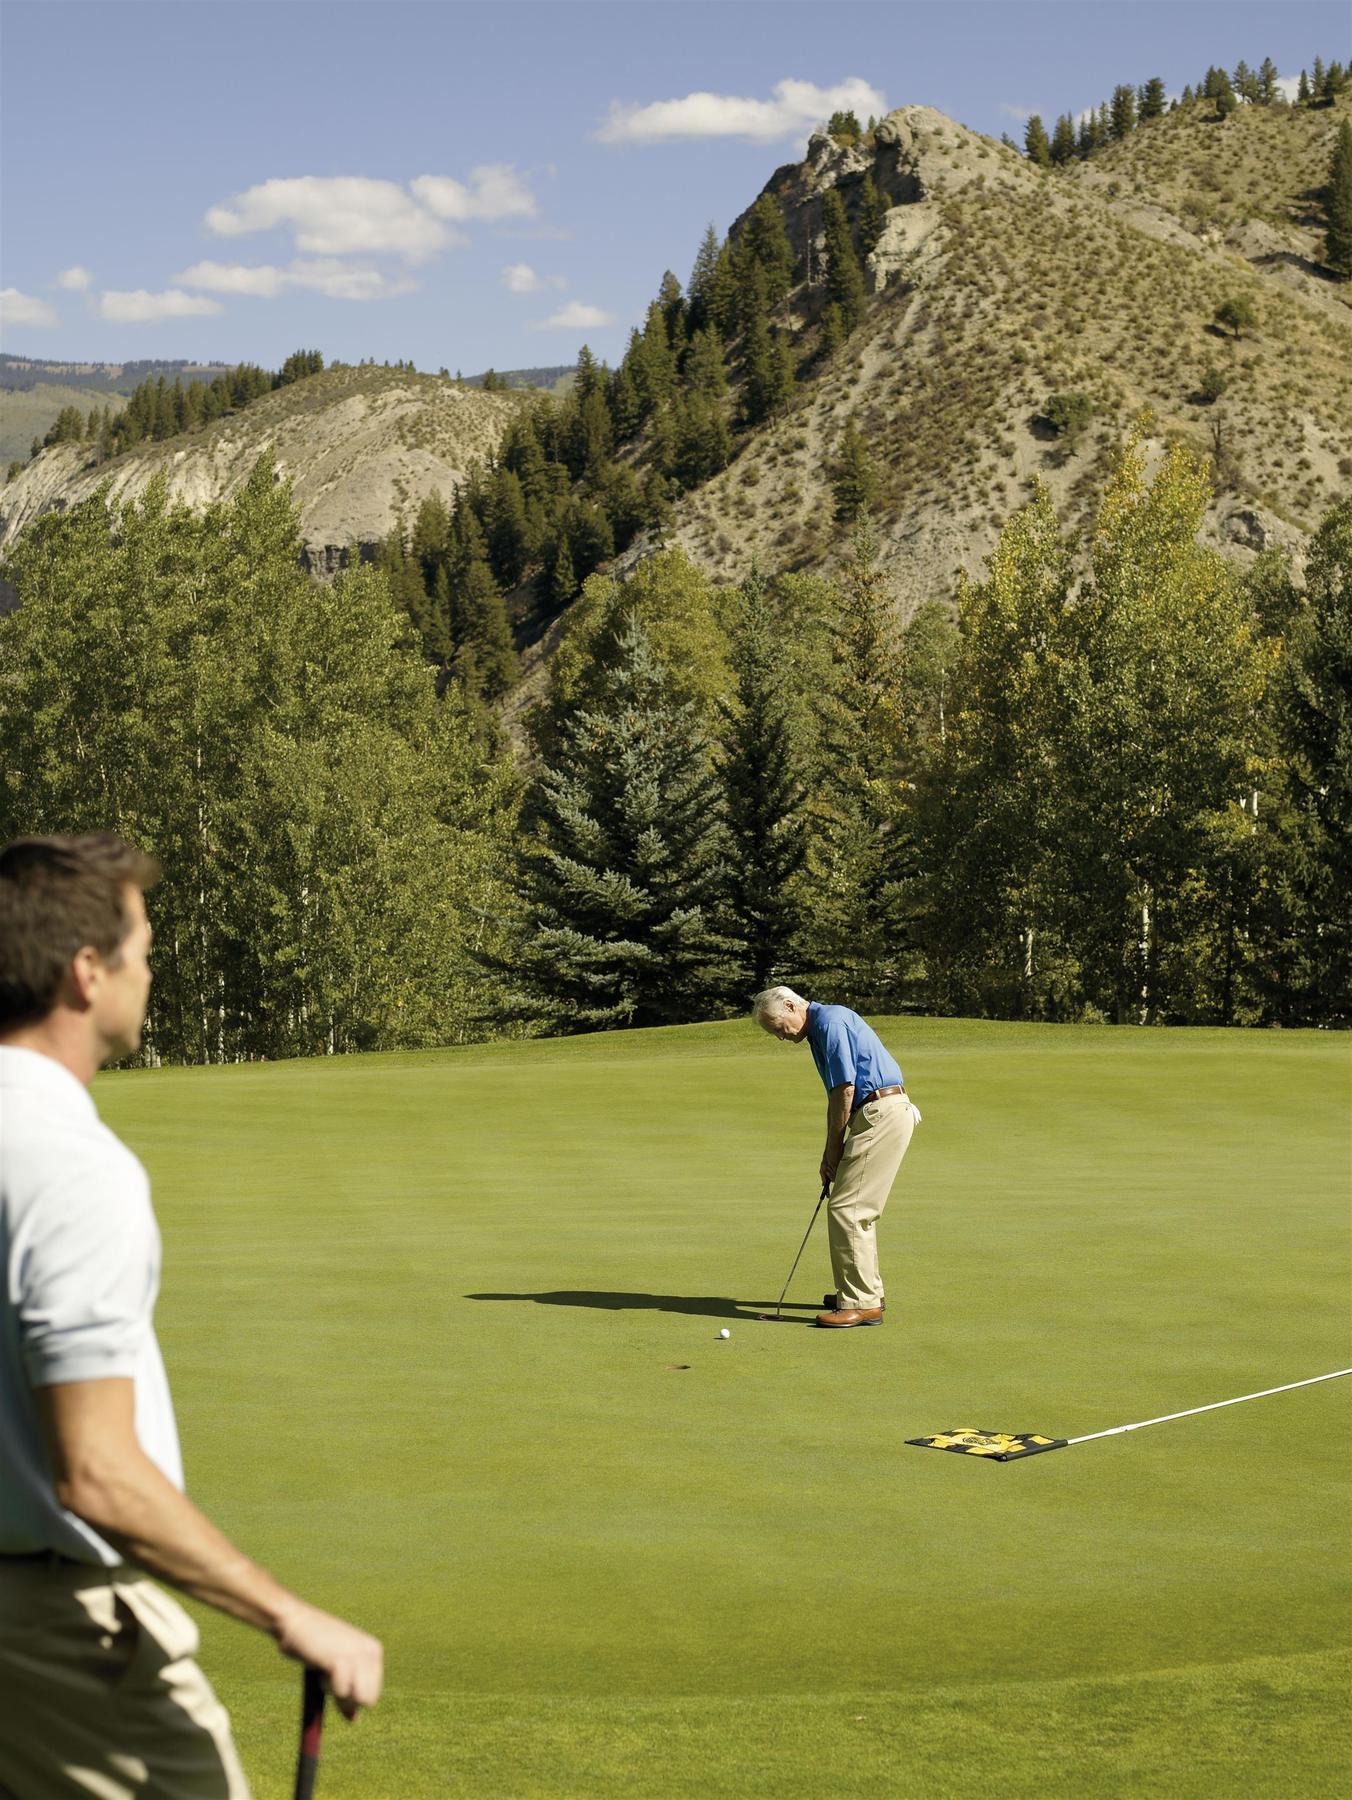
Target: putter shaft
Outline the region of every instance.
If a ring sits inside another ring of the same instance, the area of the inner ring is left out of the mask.
[[[775,1318],[779,1317],[788,1288],[791,1283],[821,1207],[827,1197],[829,1190],[829,1184],[823,1184],[817,1203],[802,1241],[776,1305]]]

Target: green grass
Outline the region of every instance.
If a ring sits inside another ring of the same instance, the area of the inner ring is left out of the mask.
[[[737,1319],[775,1298],[814,1203],[822,1100],[809,1059],[739,1023],[555,1043],[101,1078],[98,1104],[150,1167],[167,1248],[159,1317],[194,1495],[242,1544],[308,1597],[364,1622],[387,1639],[389,1698],[354,1727],[330,1726],[323,1781],[326,1796],[770,1796],[787,1792],[939,1794],[1332,1794],[1345,1763],[1347,1382],[1325,1385],[1004,1467],[903,1447],[905,1437],[965,1424],[1073,1435],[1347,1366],[1348,1043],[1321,1034],[1161,1033],[899,1020],[884,1027],[924,1113],[882,1229],[887,1328],[839,1335]],[[299,1682],[263,1639],[207,1614],[202,1658],[231,1709],[260,1800],[285,1793]],[[814,1300],[830,1282],[821,1235],[806,1254],[792,1297]]]

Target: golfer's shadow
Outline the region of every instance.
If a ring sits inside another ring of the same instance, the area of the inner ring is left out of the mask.
[[[612,1311],[631,1310],[656,1310],[699,1316],[755,1321],[760,1315],[774,1311],[774,1301],[760,1303],[742,1302],[729,1297],[664,1295],[651,1293],[574,1290],[557,1290],[537,1293],[472,1293],[464,1297],[479,1301],[533,1302],[544,1305],[583,1307]],[[786,1301],[782,1322],[810,1324],[813,1318],[792,1318],[789,1313],[810,1303]]]

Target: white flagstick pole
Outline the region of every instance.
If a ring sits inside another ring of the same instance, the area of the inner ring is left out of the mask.
[[[1245,1402],[1254,1399],[1346,1376],[1352,1375],[1352,1367],[1319,1376],[1223,1401],[1108,1429],[1067,1440],[1067,1446],[1139,1429],[1149,1426]]]

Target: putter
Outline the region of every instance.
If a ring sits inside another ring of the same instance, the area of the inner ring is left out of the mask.
[[[317,1777],[326,1693],[323,1676],[320,1670],[307,1666],[303,1672],[303,1692],[300,1748],[294,1788],[294,1800],[312,1800]]]
[[[758,1320],[764,1322],[780,1321],[784,1299],[821,1208],[829,1193],[829,1183],[824,1183],[815,1208],[785,1283],[773,1314],[766,1313],[757,1315]]]

